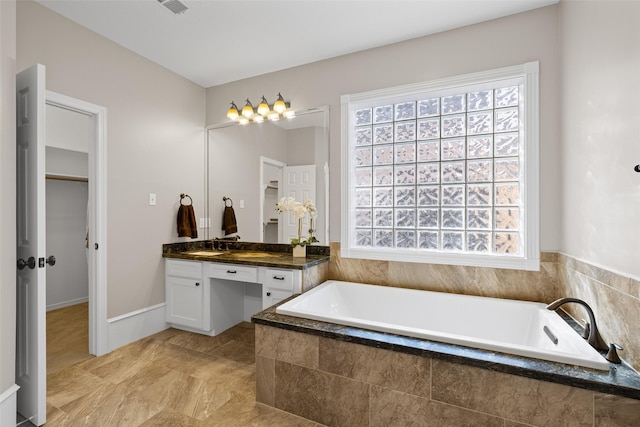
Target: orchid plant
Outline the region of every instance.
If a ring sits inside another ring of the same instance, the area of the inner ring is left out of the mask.
[[[276,208],[279,213],[288,212],[296,218],[298,222],[298,237],[291,239],[291,247],[302,246],[307,246],[319,241],[314,236],[314,221],[317,215],[317,211],[313,202],[308,199],[303,202],[296,201],[294,197],[287,197],[282,199],[277,203]],[[309,237],[302,237],[302,220],[307,215],[309,215]]]

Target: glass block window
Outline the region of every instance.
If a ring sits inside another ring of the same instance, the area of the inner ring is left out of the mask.
[[[538,269],[537,226],[537,101],[537,63],[457,78],[454,86],[448,87],[447,80],[343,97],[343,170],[347,175],[343,190],[348,196],[342,219],[348,223],[343,229],[342,255],[419,262],[434,262],[532,269]]]

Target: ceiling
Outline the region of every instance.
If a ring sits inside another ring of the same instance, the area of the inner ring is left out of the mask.
[[[177,0],[189,9],[176,15],[162,3],[175,0],[36,0],[41,4],[77,23],[186,78],[205,88],[371,48],[377,47],[554,4],[560,0],[238,0]]]

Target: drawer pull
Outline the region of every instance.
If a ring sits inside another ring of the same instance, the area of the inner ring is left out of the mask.
[[[201,284],[198,282],[196,282],[195,285],[197,287]]]
[[[226,273],[229,274],[235,274],[238,272],[235,270],[227,270]]]
[[[274,274],[273,279],[278,280],[285,280],[285,277],[283,276],[279,276],[275,275]]]
[[[271,296],[271,292],[267,292],[266,294],[267,296]]]

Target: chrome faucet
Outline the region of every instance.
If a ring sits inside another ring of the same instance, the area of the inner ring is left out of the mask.
[[[586,309],[589,319],[590,324],[588,337],[587,339],[589,344],[597,350],[608,350],[609,348],[601,336],[597,328],[594,313],[588,304],[580,299],[572,298],[562,298],[553,302],[545,307],[549,310],[556,310],[566,303],[577,303],[581,305]]]

